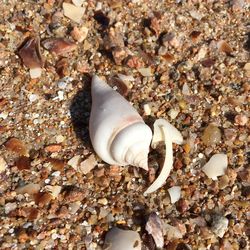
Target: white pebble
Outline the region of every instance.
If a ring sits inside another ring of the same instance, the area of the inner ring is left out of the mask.
[[[7,164],[3,157],[0,156],[0,173],[4,171],[5,171],[5,170],[7,166]]]
[[[174,186],[170,188],[169,187],[168,192],[170,196],[171,202],[172,204],[176,202],[180,199],[181,195],[181,187],[177,186]]]
[[[4,112],[0,113],[0,118],[5,119],[8,117],[8,112]]]
[[[32,79],[39,78],[40,77],[42,73],[42,69],[40,68],[33,68],[35,69],[30,69],[29,73],[30,71],[30,76]]]
[[[39,97],[35,94],[30,94],[29,97],[28,97],[30,102],[33,102],[37,100],[38,98]]]

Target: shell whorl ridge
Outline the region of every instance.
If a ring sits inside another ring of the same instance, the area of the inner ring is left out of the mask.
[[[119,94],[98,77],[94,76],[92,80],[92,86],[91,90],[92,94],[92,105],[90,117],[90,137],[94,149],[101,159],[110,164],[114,164],[122,166],[131,165],[148,169],[148,158],[149,148],[152,137],[152,130],[146,125],[141,117],[135,109],[130,105],[128,101]]]
[[[149,147],[152,137],[152,133],[149,127],[145,123],[139,122],[131,125],[121,130],[116,136],[112,142],[110,146],[110,152],[113,158],[117,162],[123,165],[130,165],[139,167],[143,168],[147,170],[148,168],[148,159]]]

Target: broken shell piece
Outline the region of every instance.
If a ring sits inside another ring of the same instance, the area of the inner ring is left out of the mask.
[[[170,196],[171,202],[172,204],[176,202],[180,199],[181,195],[181,187],[177,186],[174,186],[170,188],[169,187],[168,192]]]
[[[173,165],[173,154],[172,143],[181,144],[183,143],[183,139],[182,136],[178,130],[168,122],[163,119],[159,119],[155,121],[154,126],[154,133],[151,145],[153,149],[157,147],[156,146],[159,142],[164,141],[165,143],[165,148],[166,150],[164,163],[161,172],[157,178],[153,183],[144,193],[144,195],[146,195],[155,191],[162,186],[167,178],[168,177]]]
[[[114,227],[106,234],[105,241],[104,250],[141,250],[141,241],[140,236],[137,232],[130,230],[123,230],[116,227]]]
[[[146,229],[148,233],[152,235],[153,238],[157,248],[162,248],[164,244],[163,231],[162,226],[162,222],[158,215],[155,213],[151,213],[146,224]]]
[[[70,19],[78,23],[80,23],[81,20],[84,14],[85,10],[85,8],[78,6],[72,5],[74,4],[66,3],[64,1],[63,6],[64,15]]]
[[[222,40],[218,42],[217,45],[218,50],[225,53],[229,55],[233,52],[233,50],[227,42],[223,40]]]
[[[217,180],[217,177],[220,176],[224,175],[228,165],[228,161],[227,156],[226,154],[214,154],[210,159],[203,167],[202,170],[208,177],[214,179],[212,180]]]
[[[76,49],[76,47],[77,47],[75,43],[70,41],[63,38],[51,38],[44,40],[42,43],[43,47],[51,52],[55,53],[57,55],[61,55],[72,51]]]
[[[30,74],[31,78],[36,78],[40,77],[42,72],[43,62],[40,49],[40,39],[37,37],[30,37],[26,39],[18,50],[18,54],[22,60],[24,65],[30,69]]]

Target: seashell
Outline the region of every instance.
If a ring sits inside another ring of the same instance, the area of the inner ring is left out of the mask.
[[[183,139],[181,133],[172,125],[164,119],[159,119],[155,121],[154,126],[154,133],[151,145],[153,147],[151,148],[156,148],[157,144],[162,141],[166,142],[165,143],[165,158],[163,166],[161,172],[157,178],[151,185],[144,193],[144,195],[146,195],[155,191],[163,185],[169,174],[172,168],[173,164],[173,154],[172,143],[181,144],[183,143]]]
[[[41,55],[40,46],[40,41],[39,37],[28,37],[22,44],[19,48],[17,52],[20,57],[22,60],[24,65],[30,69],[30,72],[31,78],[37,78],[41,76],[43,64],[43,60]]]
[[[128,103],[126,99],[121,96],[97,76],[94,76],[92,80],[92,105],[89,125],[91,142],[95,151],[101,159],[110,164],[122,166],[129,165],[140,167],[146,170],[148,169],[148,158],[149,148],[152,137],[152,131],[144,122],[142,118],[134,108]]]
[[[63,38],[49,38],[43,41],[42,40],[42,44],[45,49],[50,51],[51,52],[56,54],[57,55],[62,55],[72,51],[76,49],[76,47],[77,47],[75,43]]]
[[[210,178],[214,180],[217,180],[217,177],[220,176],[224,175],[228,165],[228,161],[227,156],[228,155],[221,153],[217,154],[214,154],[206,164],[202,167],[202,171]]]
[[[150,214],[145,228],[148,233],[151,234],[157,247],[161,249],[164,245],[163,228],[162,222],[159,216],[154,212]]]
[[[140,250],[142,249],[140,236],[137,232],[130,230],[123,230],[116,227],[114,227],[106,234],[105,241],[104,250]]]

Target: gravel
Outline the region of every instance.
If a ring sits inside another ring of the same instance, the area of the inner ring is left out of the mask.
[[[142,249],[155,249],[154,239],[145,232],[147,217],[155,211],[162,222],[164,234],[164,249],[249,249],[249,140],[249,86],[250,20],[249,1],[186,1],[150,1],[146,0],[118,1],[57,1],[51,0],[25,1],[1,1],[0,24],[0,179],[0,241],[1,249],[103,249],[105,234],[114,226],[138,232],[142,241]],[[164,148],[160,146],[150,152],[149,167],[153,169],[148,173],[130,166],[126,167],[111,166],[101,161],[95,153],[90,143],[88,126],[91,104],[90,83],[93,73],[105,77],[138,111],[150,127],[157,118],[165,118],[180,131],[184,139],[184,145],[174,145],[174,167],[162,188],[146,197],[142,194],[158,175],[163,162]],[[228,166],[217,180],[209,179],[201,169],[212,156],[219,153],[227,154]],[[181,195],[177,203],[171,204],[168,191],[171,187],[180,187]],[[88,168],[84,168],[87,160]],[[40,68],[30,73],[34,68]]]

